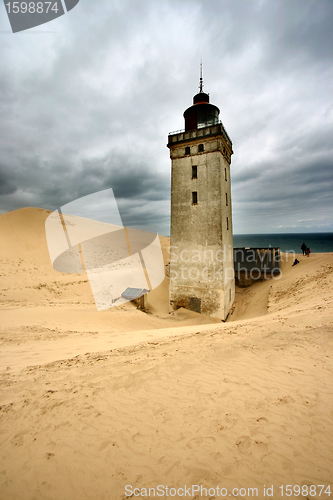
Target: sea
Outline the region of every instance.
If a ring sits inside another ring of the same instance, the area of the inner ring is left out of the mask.
[[[333,252],[333,233],[289,233],[267,234],[233,234],[233,244],[234,248],[252,247],[257,248],[279,247],[282,252],[292,251],[296,253],[302,253],[301,248],[302,242],[310,249],[312,253],[322,253]]]

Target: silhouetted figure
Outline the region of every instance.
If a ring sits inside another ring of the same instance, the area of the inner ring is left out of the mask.
[[[301,249],[303,253],[303,255],[306,255],[307,253],[307,247],[304,242],[301,246]]]

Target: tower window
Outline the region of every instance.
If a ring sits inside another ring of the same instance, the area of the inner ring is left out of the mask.
[[[203,152],[204,150],[204,144],[199,144],[198,147],[198,152]]]
[[[228,193],[226,193],[226,206],[228,206]]]
[[[192,192],[192,204],[196,204],[198,203],[197,198],[197,192]]]
[[[225,180],[227,181],[228,180],[227,177],[227,170],[225,167]]]
[[[229,230],[229,220],[227,216],[226,220],[227,230]]]
[[[197,166],[192,166],[192,179],[197,179]]]
[[[189,147],[185,147],[185,155],[189,155],[190,153],[190,147],[188,146]]]

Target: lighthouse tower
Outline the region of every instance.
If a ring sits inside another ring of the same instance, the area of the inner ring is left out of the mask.
[[[231,155],[233,154],[232,143],[219,117],[219,108],[209,102],[209,95],[203,91],[202,71],[201,73],[199,91],[193,98],[193,105],[184,112],[185,130],[172,133],[168,135],[168,146],[172,162],[171,207],[170,292],[171,311],[182,307],[225,320],[229,313],[235,297],[230,171]]]

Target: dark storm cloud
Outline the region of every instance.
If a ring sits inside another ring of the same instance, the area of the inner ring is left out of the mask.
[[[1,167],[1,164],[0,167],[0,195],[10,195],[16,192],[17,188],[17,187],[9,175],[7,174],[6,169]]]
[[[111,2],[82,2],[70,13],[51,23],[56,33],[34,36],[1,34],[0,99],[0,212],[32,205],[54,209],[72,200],[109,187],[113,188],[124,223],[159,228],[167,235],[170,205],[170,158],[166,145],[168,132],[183,128],[183,111],[190,105],[197,90],[200,56],[204,63],[205,89],[221,111],[221,117],[233,142],[232,179],[234,232],[268,231],[272,228],[306,228],[332,230],[332,148],[333,120],[332,87],[333,4],[330,0],[312,1],[224,0],[150,1],[126,0]],[[6,31],[6,19],[0,10],[0,27]]]
[[[131,157],[124,157],[117,155],[110,151],[106,157],[100,158],[86,159],[80,162],[62,163],[52,162],[52,171],[48,162],[41,162],[39,158],[18,158],[18,165],[11,179],[6,173],[6,167],[2,170],[0,165],[0,183],[2,190],[2,194],[12,194],[23,184],[26,192],[38,198],[44,207],[53,209],[72,200],[103,189],[107,187],[112,187],[117,198],[142,199],[149,201],[165,200],[169,198],[169,175],[162,172],[155,173],[150,166],[134,158],[131,163]],[[19,167],[24,161],[24,168]]]
[[[253,170],[248,176],[241,176],[234,180],[233,192],[235,197],[239,200],[239,209],[243,216],[243,226],[245,230],[250,213],[253,226],[259,233],[263,220],[269,221],[266,231],[273,232],[282,227],[286,229],[300,227],[317,231],[330,229],[330,223],[332,219],[333,193],[333,161],[331,157],[301,163],[297,166],[287,164],[283,165],[278,163],[270,164],[262,164],[260,169]]]

